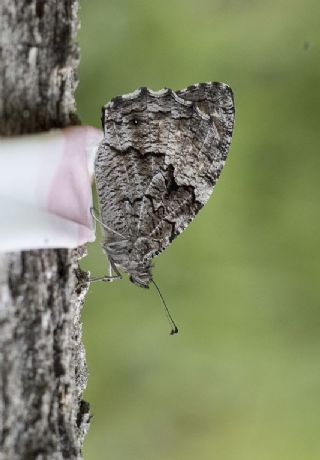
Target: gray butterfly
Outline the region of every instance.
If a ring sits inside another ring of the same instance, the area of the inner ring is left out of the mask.
[[[186,227],[207,201],[224,166],[231,140],[234,121],[234,104],[232,90],[224,83],[210,82],[190,86],[176,92],[170,89],[164,89],[156,92],[146,88],[140,88],[130,94],[116,97],[102,109],[102,119],[104,138],[99,147],[95,163],[95,174],[102,226],[105,234],[102,246],[109,260],[110,275],[99,279],[111,280],[113,271],[119,278],[121,270],[128,273],[132,282],[141,287],[148,287],[152,279],[151,269],[153,257],[165,249]]]

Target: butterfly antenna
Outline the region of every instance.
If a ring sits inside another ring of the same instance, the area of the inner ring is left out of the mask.
[[[166,304],[159,288],[153,279],[151,279],[151,281],[155,287],[160,297],[165,310],[166,315],[168,320],[171,327],[171,330],[170,335],[174,335],[178,333],[178,328],[173,319],[170,313]]]

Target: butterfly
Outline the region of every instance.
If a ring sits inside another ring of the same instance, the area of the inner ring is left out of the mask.
[[[234,100],[231,88],[224,83],[209,82],[193,85],[178,91],[167,89],[156,91],[143,87],[129,94],[115,97],[102,108],[102,124],[105,136],[99,147],[95,162],[95,176],[101,220],[104,236],[102,247],[109,260],[109,275],[99,279],[110,280],[120,276],[121,271],[128,273],[131,282],[146,289],[152,281],[152,260],[168,246],[186,227],[193,219],[209,198],[224,166],[231,140],[234,123]]]

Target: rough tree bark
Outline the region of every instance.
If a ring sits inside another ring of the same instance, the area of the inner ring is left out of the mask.
[[[0,460],[81,459],[81,446],[89,421],[88,405],[80,399],[86,383],[86,369],[81,336],[80,311],[86,287],[87,276],[78,268],[78,260],[84,250],[62,250],[54,249],[5,254],[0,254]],[[75,69],[78,62],[78,50],[75,40],[78,24],[78,0],[0,0],[0,135],[5,136],[41,131],[56,127],[62,127],[79,123],[75,114],[74,90],[76,86]],[[9,218],[1,215],[0,220]]]

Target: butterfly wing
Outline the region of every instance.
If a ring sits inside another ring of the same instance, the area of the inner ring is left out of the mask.
[[[129,250],[127,256],[129,260],[139,258],[148,260],[166,248],[175,237],[188,225],[208,199],[224,165],[231,139],[234,116],[234,108],[232,92],[227,85],[220,83],[206,83],[192,86],[177,92],[168,89],[157,92],[142,88],[128,95],[115,98],[104,109],[103,121],[105,132],[105,138],[99,149],[95,165],[97,186],[102,222],[114,232],[108,235],[109,240],[116,239],[116,233],[128,241]],[[144,247],[139,247],[137,251],[131,249],[137,240],[144,241]]]
[[[233,93],[231,89],[228,85],[218,82],[210,82],[192,85],[182,90],[177,91],[178,96],[189,101],[193,101],[200,110],[211,117],[213,125],[216,129],[220,138],[219,149],[225,161],[226,160],[231,141],[234,124],[234,117],[235,113]]]

